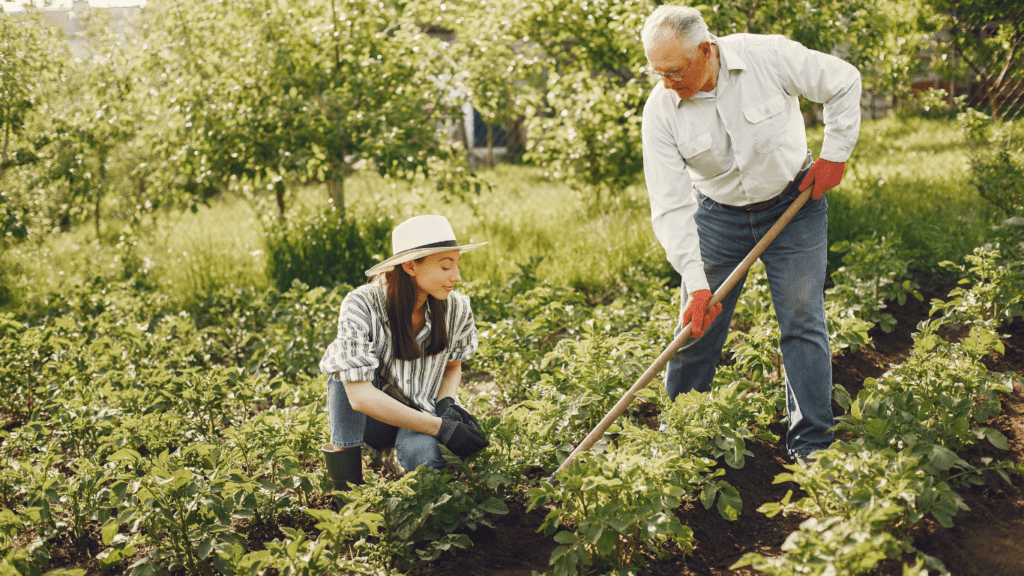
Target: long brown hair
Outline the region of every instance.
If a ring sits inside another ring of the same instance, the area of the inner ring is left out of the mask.
[[[414,279],[407,273],[401,265],[397,265],[394,269],[386,273],[386,310],[392,333],[396,358],[403,360],[414,360],[424,356],[416,340],[416,335],[413,331],[412,320],[413,308],[415,304],[416,287]],[[426,356],[434,355],[446,349],[448,344],[446,325],[447,300],[438,300],[429,294],[427,300],[432,326],[427,342]],[[423,262],[423,257],[416,262]]]

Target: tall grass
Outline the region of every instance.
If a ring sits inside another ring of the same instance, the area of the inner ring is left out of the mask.
[[[605,211],[595,210],[589,201],[563,183],[545,179],[538,168],[500,165],[479,175],[489,183],[489,189],[460,201],[447,201],[436,194],[422,192],[427,187],[391,182],[364,173],[346,184],[346,210],[361,217],[372,215],[389,218],[396,223],[417,214],[439,214],[448,217],[461,244],[488,242],[487,246],[464,256],[460,267],[464,279],[505,282],[535,256],[543,259],[535,272],[538,276],[556,284],[597,292],[620,279],[626,270],[639,267],[665,274],[671,272],[650,226],[646,190],[636,185],[622,192],[614,206]],[[309,206],[311,198],[323,196],[320,189],[313,187],[300,192],[296,202]]]
[[[862,240],[874,235],[900,238],[900,252],[909,262],[911,270],[918,273],[935,273],[939,261],[958,260],[991,237],[991,226],[1000,220],[997,211],[980,197],[970,182],[970,163],[962,130],[955,121],[893,116],[882,120],[863,123],[857,148],[847,165],[847,172],[840,187],[828,193],[829,207],[829,245],[841,240]],[[820,149],[821,133],[820,128],[812,133],[812,147]],[[841,255],[832,254],[830,264],[836,266]]]

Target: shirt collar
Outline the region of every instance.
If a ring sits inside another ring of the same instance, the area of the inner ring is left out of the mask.
[[[739,70],[746,70],[747,66],[742,57],[742,53],[734,48],[734,42],[729,41],[727,37],[725,43],[721,42],[719,38],[712,36],[712,42],[719,46],[719,53],[721,69],[726,71]]]

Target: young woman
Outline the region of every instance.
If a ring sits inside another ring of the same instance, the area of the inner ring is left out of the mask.
[[[350,292],[341,304],[337,336],[320,360],[320,371],[329,375],[327,401],[331,439],[323,448],[327,469],[335,490],[348,490],[348,483],[362,483],[361,445],[365,445],[399,475],[422,464],[439,469],[445,465],[438,445],[443,444],[462,459],[489,445],[479,432],[476,420],[458,403],[456,392],[461,380],[461,362],[471,357],[478,347],[478,335],[468,297],[452,291],[455,283],[460,282],[459,267],[461,254],[487,243],[460,246],[447,219],[442,216],[418,216],[399,224],[392,233],[393,256],[365,272],[373,281]]]

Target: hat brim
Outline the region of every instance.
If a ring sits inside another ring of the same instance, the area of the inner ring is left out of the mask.
[[[385,260],[369,269],[365,271],[366,276],[372,277],[384,272],[390,271],[397,265],[410,261],[419,259],[433,254],[455,250],[464,253],[488,244],[488,242],[482,243],[450,247],[440,247],[417,249],[408,251]]]

